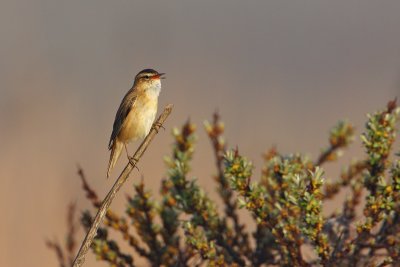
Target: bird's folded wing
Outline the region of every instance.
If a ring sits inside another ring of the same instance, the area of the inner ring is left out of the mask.
[[[113,130],[110,139],[109,143],[108,148],[111,149],[114,141],[116,137],[117,137],[126,118],[136,101],[137,97],[137,92],[133,86],[127,93],[124,97],[122,101],[116,114],[113,126]]]

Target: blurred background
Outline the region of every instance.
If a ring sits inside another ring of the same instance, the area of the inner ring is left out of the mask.
[[[109,154],[107,147],[115,114],[122,98],[132,84],[134,77],[141,69],[150,67],[167,74],[160,98],[159,111],[169,102],[176,106],[165,126],[140,162],[139,169],[124,186],[124,192],[131,192],[131,185],[143,176],[149,189],[158,194],[160,180],[165,174],[163,157],[170,154],[172,126],[180,126],[189,118],[198,125],[198,147],[193,163],[193,174],[210,194],[216,194],[212,180],[214,159],[202,125],[205,119],[211,119],[214,111],[218,110],[226,125],[226,138],[229,146],[236,147],[256,164],[256,179],[262,167],[262,153],[275,144],[280,152],[305,152],[315,159],[323,147],[328,146],[328,130],[340,119],[348,119],[356,125],[357,137],[363,130],[366,113],[383,108],[389,100],[400,96],[400,1],[394,1],[242,1],[232,0],[210,1],[183,1],[29,0],[14,1],[2,0],[0,7],[0,134],[2,141],[0,157],[1,196],[0,245],[0,266],[57,266],[56,256],[45,247],[45,238],[64,240],[66,211],[69,203],[76,201],[80,211],[91,205],[86,201],[76,172],[78,164],[85,170],[89,182],[102,198],[126,163],[122,156],[110,179],[106,180],[106,170]],[[339,163],[327,165],[327,177],[335,179],[341,164],[362,155],[361,143],[357,140]],[[112,205],[115,210],[123,212],[125,199],[123,192]],[[107,266],[97,262],[89,252],[86,266]],[[136,142],[129,147],[132,153],[137,146]],[[79,231],[79,243],[83,238],[83,232]]]

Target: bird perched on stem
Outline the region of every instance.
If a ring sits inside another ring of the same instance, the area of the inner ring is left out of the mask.
[[[149,132],[156,116],[158,103],[158,97],[161,90],[161,79],[163,79],[164,73],[159,73],[152,69],[144,69],[137,74],[132,88],[126,93],[119,107],[114,120],[113,129],[110,139],[108,148],[111,150],[107,173],[108,178],[121,153],[124,146],[129,160],[131,161],[127,148],[129,142],[144,138]]]

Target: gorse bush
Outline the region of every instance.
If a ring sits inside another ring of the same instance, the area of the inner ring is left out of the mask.
[[[190,121],[186,122],[181,129],[173,129],[174,143],[171,156],[166,159],[167,175],[161,182],[161,199],[156,201],[151,191],[147,190],[143,181],[134,186],[134,192],[128,197],[126,210],[123,216],[109,209],[104,224],[98,231],[91,248],[97,259],[108,262],[112,266],[142,266],[145,259],[150,266],[369,266],[400,265],[400,163],[398,149],[393,149],[396,135],[396,125],[400,111],[396,106],[396,101],[391,101],[384,110],[370,114],[361,138],[366,152],[362,160],[350,162],[342,171],[339,178],[330,181],[324,176],[323,165],[327,162],[336,160],[343,149],[349,146],[354,138],[354,127],[349,123],[341,120],[330,132],[328,146],[315,161],[303,154],[283,155],[273,148],[265,154],[261,177],[253,177],[253,165],[236,149],[228,149],[223,139],[224,127],[217,114],[204,127],[212,144],[216,169],[215,181],[224,209],[218,209],[215,203],[190,175],[190,164],[195,150],[196,128]],[[72,260],[67,260],[67,253],[73,255],[74,234],[76,230],[70,211],[69,220],[68,248],[65,253],[58,243],[48,242],[49,246],[56,250],[61,266],[71,265]],[[338,202],[344,205],[328,217],[323,215],[324,202],[338,197],[338,193],[343,189],[347,190],[346,199]],[[80,170],[84,191],[95,208],[100,207],[100,201],[93,189],[87,183],[84,173]],[[256,224],[255,231],[250,231],[238,213],[239,208],[247,210]],[[88,230],[92,221],[92,211],[84,211],[80,223]],[[112,239],[115,234],[120,234],[129,246],[120,244]]]

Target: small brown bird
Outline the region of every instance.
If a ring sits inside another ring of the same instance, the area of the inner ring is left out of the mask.
[[[149,132],[156,116],[158,104],[158,97],[161,90],[161,79],[163,79],[164,73],[159,73],[152,69],[144,69],[136,75],[134,83],[132,87],[123,98],[115,117],[113,128],[108,147],[111,151],[107,174],[109,178],[111,170],[112,170],[120,156],[123,147],[124,146],[129,160],[130,157],[126,146],[129,142],[144,138]]]

